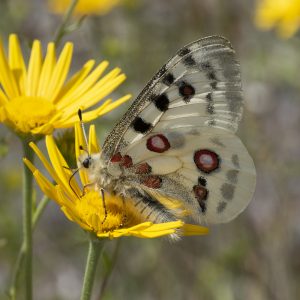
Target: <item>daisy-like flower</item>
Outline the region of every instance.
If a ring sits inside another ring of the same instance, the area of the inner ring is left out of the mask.
[[[75,14],[80,15],[104,15],[111,11],[113,8],[120,4],[121,0],[79,0],[74,11]],[[70,5],[70,4],[72,0],[49,0],[49,6],[50,8],[53,12],[61,14],[65,12]]]
[[[51,164],[46,158],[35,144],[31,143],[30,145],[41,161],[56,184],[51,183],[30,161],[24,158],[24,162],[31,170],[37,182],[44,193],[58,204],[68,219],[78,224],[85,230],[93,233],[99,238],[117,238],[121,236],[134,236],[142,238],[155,238],[160,236],[173,234],[178,232],[183,235],[199,235],[208,233],[208,228],[190,224],[186,224],[180,220],[172,222],[158,224],[154,224],[150,222],[143,222],[131,201],[124,201],[118,197],[105,194],[105,203],[100,193],[89,187],[89,182],[85,170],[79,170],[81,184],[78,184],[74,178],[70,180],[72,174],[66,161],[59,150],[52,136],[46,136],[46,144]],[[89,153],[95,153],[101,151],[96,136],[95,127],[92,125],[89,132],[89,142],[88,149]],[[75,126],[75,147],[77,160],[80,155],[79,145],[84,145],[84,137],[80,126],[77,122]]]
[[[43,59],[41,41],[34,40],[30,57],[27,68],[25,63],[18,38],[14,33],[9,36],[9,44],[8,57],[6,56],[2,42],[0,40],[0,121],[9,127],[21,137],[32,136],[36,139],[40,136],[51,134],[54,129],[72,127],[77,118],[78,108],[85,110],[91,108],[91,110],[83,114],[84,121],[90,121],[101,115],[105,114],[129,99],[129,94],[113,102],[110,98],[100,106],[95,108],[95,105],[106,97],[122,83],[126,78],[119,68],[115,68],[104,76],[102,76],[108,65],[108,61],[103,61],[94,68],[95,60],[90,60],[76,73],[67,80],[72,59],[73,43],[66,43],[58,58],[56,56],[55,43],[49,43],[45,57]]]
[[[276,28],[279,35],[284,38],[288,38],[292,36],[296,33],[300,26],[300,0],[260,0],[257,5],[255,17],[255,22],[258,27],[264,30],[269,30],[273,28]]]

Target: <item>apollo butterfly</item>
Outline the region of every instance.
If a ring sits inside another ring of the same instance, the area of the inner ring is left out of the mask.
[[[222,37],[214,36],[198,40],[184,47],[162,67],[146,86],[105,140],[101,153],[82,155],[78,164],[87,170],[90,179],[98,189],[103,189],[105,193],[116,194],[124,198],[124,203],[132,201],[143,219],[155,222],[165,222],[178,219],[186,211],[185,218],[191,218],[195,223],[206,224],[228,222],[245,209],[252,197],[255,188],[256,176],[254,164],[245,147],[235,133],[242,115],[243,105],[240,71],[240,67],[230,43]],[[177,206],[168,205],[162,199],[169,199],[169,205],[176,201]]]

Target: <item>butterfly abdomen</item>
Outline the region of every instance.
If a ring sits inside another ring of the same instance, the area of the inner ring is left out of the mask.
[[[165,222],[174,221],[177,219],[172,212],[162,205],[159,201],[152,197],[144,191],[139,191],[135,189],[128,189],[126,195],[127,201],[133,201],[137,214],[140,215],[143,221],[149,221],[155,223],[161,223]],[[125,200],[125,206],[126,204],[126,198]]]

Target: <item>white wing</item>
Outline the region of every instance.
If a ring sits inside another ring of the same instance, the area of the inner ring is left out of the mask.
[[[200,223],[216,223],[229,221],[242,211],[250,201],[255,187],[255,170],[252,159],[239,139],[234,133],[237,129],[242,112],[242,101],[239,65],[229,42],[221,37],[210,37],[195,42],[181,49],[153,78],[110,134],[103,147],[102,158],[106,160],[108,173],[119,180],[131,191],[129,196],[138,199],[137,206],[143,203],[142,212],[147,212],[147,218],[157,220],[157,215],[151,210],[161,210],[165,203],[161,202],[160,196],[178,200],[182,205],[181,210],[189,211],[194,220]],[[169,215],[177,216],[178,211],[168,211]],[[158,202],[158,208],[153,205]]]

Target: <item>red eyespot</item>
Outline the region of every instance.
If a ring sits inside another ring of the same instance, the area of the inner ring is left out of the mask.
[[[115,154],[111,157],[111,162],[113,163],[120,162],[122,158],[122,154],[121,156],[120,152],[119,152]]]
[[[203,149],[196,151],[194,155],[194,161],[197,167],[197,168],[206,173],[210,173],[211,172],[219,167],[220,161],[219,156],[214,152],[207,149]]]
[[[199,185],[197,185],[193,187],[193,189],[195,196],[196,197],[198,201],[202,201],[207,199],[208,194],[208,190],[204,187]]]
[[[194,193],[199,205],[201,209],[202,213],[205,213],[207,209],[206,201],[208,196],[208,190],[204,187],[200,185],[195,185],[193,188]]]
[[[158,134],[148,138],[146,145],[148,150],[159,153],[162,153],[166,151],[170,148],[170,144],[168,140],[165,136],[161,134]]]
[[[150,188],[156,189],[161,187],[162,181],[162,179],[158,176],[156,176],[152,175],[154,176],[149,176],[143,179],[141,183],[146,186]]]
[[[132,159],[129,155],[125,155],[121,160],[121,161],[120,165],[126,168],[128,168],[132,167],[133,163],[132,164]]]
[[[152,168],[151,167],[148,163],[142,163],[138,165],[137,164],[135,171],[136,174],[148,174],[150,173]]]

